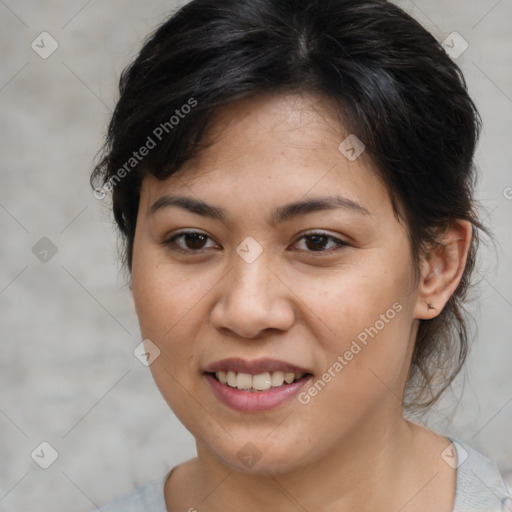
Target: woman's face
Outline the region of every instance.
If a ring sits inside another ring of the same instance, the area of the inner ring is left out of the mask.
[[[133,293],[143,338],[151,340],[146,347],[157,358],[149,365],[158,387],[173,411],[198,441],[198,449],[205,450],[230,467],[249,472],[283,472],[321,459],[357,439],[376,439],[402,418],[401,400],[417,326],[415,311],[418,294],[414,287],[410,247],[405,227],[395,217],[387,190],[363,152],[356,160],[349,141],[339,150],[340,143],[350,134],[342,132],[328,104],[308,96],[278,95],[240,101],[222,109],[208,135],[214,143],[185,165],[179,174],[161,182],[149,175],[143,180],[133,254]],[[203,205],[193,211],[175,201],[178,196]],[[294,372],[297,383],[288,384],[283,378]],[[308,206],[289,205],[316,200]]]

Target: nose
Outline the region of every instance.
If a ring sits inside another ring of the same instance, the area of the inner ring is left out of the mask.
[[[219,330],[228,330],[243,338],[257,338],[262,336],[263,331],[276,329],[282,331],[290,329],[295,320],[295,309],[293,303],[294,294],[288,287],[286,282],[272,266],[263,253],[255,261],[248,263],[236,254],[233,260],[233,268],[221,283],[218,290],[219,296],[211,312],[211,322]]]

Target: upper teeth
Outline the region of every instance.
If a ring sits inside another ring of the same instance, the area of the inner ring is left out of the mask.
[[[292,372],[286,372],[278,371],[270,373],[268,372],[255,375],[244,373],[237,373],[233,371],[219,371],[214,373],[221,383],[226,384],[231,387],[235,387],[242,390],[251,390],[262,391],[270,389],[272,387],[277,387],[282,385],[285,383],[290,384],[295,380],[302,378],[304,374],[296,374]]]

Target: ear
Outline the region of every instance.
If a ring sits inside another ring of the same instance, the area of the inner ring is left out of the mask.
[[[472,226],[470,222],[463,220],[457,220],[437,238],[437,242],[424,252],[421,261],[421,275],[418,287],[418,296],[415,308],[415,319],[431,319],[440,313],[456,289],[462,277],[465,268],[472,237]]]

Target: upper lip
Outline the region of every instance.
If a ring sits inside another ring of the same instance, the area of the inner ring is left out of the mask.
[[[279,371],[286,372],[290,372],[298,374],[312,373],[310,371],[302,367],[280,360],[268,358],[264,358],[253,360],[247,360],[240,358],[228,358],[212,363],[206,367],[205,372],[209,373],[213,373],[221,371],[233,371],[237,373],[245,373],[253,375],[269,372],[269,373]]]

